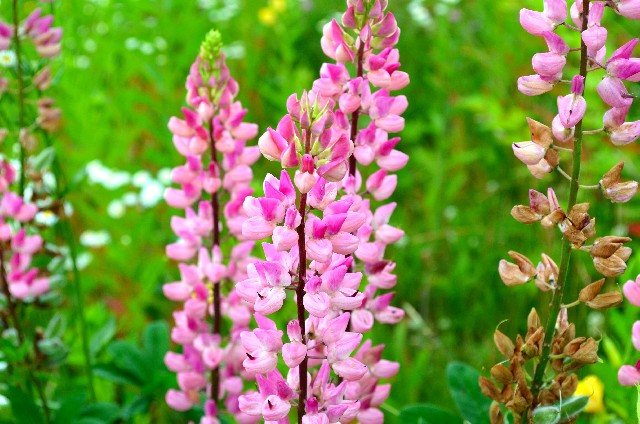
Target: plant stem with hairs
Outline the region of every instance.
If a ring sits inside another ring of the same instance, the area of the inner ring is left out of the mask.
[[[561,310],[561,306],[565,287],[570,269],[570,260],[572,249],[572,244],[566,236],[562,240],[561,261],[559,273],[555,288],[552,292],[552,296],[550,304],[550,310],[544,333],[544,344],[541,359],[536,368],[532,385],[532,391],[535,398],[544,382],[545,369],[548,363],[554,333],[557,320]],[[583,120],[579,120],[575,128],[574,147],[572,155],[573,160],[570,187],[569,201],[566,211],[570,211],[576,203],[579,186],[579,180],[581,164],[581,157],[583,133]],[[580,58],[580,75],[586,79],[587,73],[587,48],[583,40],[581,41]],[[589,9],[589,0],[583,0],[582,31],[587,29]]]

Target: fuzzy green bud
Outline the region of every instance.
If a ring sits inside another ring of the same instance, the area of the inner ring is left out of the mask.
[[[202,60],[210,64],[215,63],[219,59],[222,47],[223,47],[222,39],[221,35],[219,31],[214,29],[209,31],[206,36],[200,48],[200,56]]]

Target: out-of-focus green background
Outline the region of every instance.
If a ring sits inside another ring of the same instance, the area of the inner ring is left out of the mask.
[[[400,42],[402,69],[411,74],[411,84],[403,92],[410,100],[400,149],[412,157],[407,167],[400,173],[393,224],[406,229],[406,238],[390,253],[398,264],[399,281],[395,303],[407,310],[407,319],[396,327],[377,326],[371,337],[387,345],[386,356],[403,364],[385,411],[390,422],[395,422],[394,411],[410,403],[427,402],[455,409],[446,385],[445,367],[452,359],[467,362],[484,373],[500,359],[491,339],[497,325],[511,337],[524,329],[530,307],[544,307],[549,300],[532,286],[505,288],[497,275],[497,263],[511,249],[527,254],[536,262],[543,251],[559,259],[560,235],[537,226],[518,225],[508,214],[513,204],[527,203],[527,189],[554,187],[565,204],[568,183],[555,173],[539,182],[512,156],[510,142],[528,139],[526,115],[549,124],[554,115],[556,96],[566,94],[566,85],[540,98],[529,98],[516,91],[517,76],[531,74],[530,56],[547,49],[542,39],[529,36],[518,24],[519,8],[542,9],[541,1],[449,0],[389,0],[402,31]],[[223,33],[231,71],[241,86],[239,98],[249,110],[248,118],[262,129],[275,124],[286,111],[284,102],[291,93],[310,88],[324,60],[319,41],[323,24],[344,10],[343,0],[59,0],[52,3],[57,24],[64,26],[64,45],[58,82],[53,93],[63,111],[64,122],[57,145],[69,174],[87,173],[85,181],[69,198],[75,207],[74,227],[85,232],[84,244],[107,244],[86,249],[83,259],[90,330],[96,332],[115,316],[118,337],[138,341],[147,322],[170,319],[173,305],[162,296],[161,285],[176,277],[175,266],[164,258],[164,245],[174,240],[168,224],[172,212],[158,197],[169,168],[180,163],[165,122],[183,106],[185,77],[206,32],[214,26]],[[597,422],[608,422],[606,414],[614,412],[632,422],[635,390],[618,388],[615,375],[620,362],[635,363],[636,355],[630,349],[630,326],[639,311],[628,305],[616,311],[597,313],[578,308],[570,312],[580,331],[608,341],[608,352],[601,353],[605,364],[591,368],[605,383],[605,412],[590,416]],[[583,182],[593,184],[620,159],[628,158],[624,177],[640,179],[637,145],[615,149],[601,136],[591,136],[585,143]],[[640,221],[638,200],[614,207],[595,192],[581,193],[580,200],[592,202],[600,234],[626,234],[629,224]],[[623,21],[609,12],[604,21],[610,31],[609,51],[640,31],[640,23]],[[599,128],[604,107],[592,90],[600,75],[588,80],[587,128]],[[571,284],[573,289],[597,278],[588,258],[577,255]],[[139,417],[138,422],[177,422],[159,399],[155,415]],[[640,272],[640,261],[632,258],[629,270],[621,280],[608,282],[613,287]],[[258,176],[276,169],[273,164],[261,162],[254,174]],[[36,2],[22,2],[23,11],[31,10]],[[70,360],[80,365],[77,347]],[[2,0],[2,13],[7,14],[9,2]],[[635,106],[630,117],[640,118]],[[573,34],[572,48],[579,42]]]

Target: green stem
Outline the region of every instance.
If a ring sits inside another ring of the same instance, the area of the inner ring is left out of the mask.
[[[21,45],[19,32],[20,24],[18,6],[18,0],[13,0],[13,19],[14,31],[13,36],[15,47],[17,66],[18,100],[18,143],[20,147],[20,167],[19,190],[19,195],[23,198],[25,186],[25,177],[26,151],[20,139],[20,131],[25,125],[25,98],[24,85],[23,64],[21,50]]]
[[[65,175],[57,155],[53,155],[52,170],[55,177],[55,198],[61,203],[60,222],[61,231],[63,238],[69,249],[69,256],[71,261],[72,269],[74,293],[74,304],[78,325],[77,331],[79,332],[81,341],[86,378],[87,378],[90,397],[93,402],[97,400],[95,390],[89,344],[88,328],[84,308],[84,299],[81,275],[78,266],[76,238],[64,208],[64,197],[67,191]],[[53,143],[47,132],[43,130],[41,131],[47,147],[52,147]]]
[[[534,408],[537,403],[537,396],[544,382],[545,371],[550,358],[551,347],[557,321],[561,308],[565,285],[568,277],[572,245],[567,237],[563,237],[561,253],[561,262],[555,290],[553,290],[550,305],[550,311],[545,328],[544,337],[544,342],[540,361],[536,367],[531,389],[534,396]],[[579,185],[583,131],[582,126],[582,120],[575,126],[575,132],[572,171],[570,183],[569,201],[567,208],[567,214],[576,203]],[[587,74],[587,48],[583,40],[581,42],[580,75],[586,78]],[[587,29],[589,9],[589,0],[583,0],[582,32]]]
[[[85,369],[90,397],[93,402],[96,402],[96,397],[88,337],[88,332],[85,312],[83,305],[83,299],[84,299],[80,274],[78,266],[76,240],[71,226],[64,210],[64,205],[62,206],[61,223],[63,237],[68,246],[72,267],[76,314],[78,318],[78,328],[80,335]]]

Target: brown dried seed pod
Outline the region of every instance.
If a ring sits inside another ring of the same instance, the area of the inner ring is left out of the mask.
[[[580,302],[584,303],[593,299],[598,295],[604,285],[605,279],[601,279],[597,281],[588,285],[581,290],[579,294],[579,298]]]
[[[572,340],[565,346],[563,350],[563,354],[570,357],[576,353],[580,348],[581,345],[585,342],[586,338],[584,337],[579,337]]]
[[[512,208],[511,213],[512,217],[521,223],[526,224],[532,224],[540,221],[543,217],[535,212],[529,207],[522,205],[517,205]]]
[[[494,341],[498,349],[505,357],[509,359],[514,355],[515,347],[513,343],[510,338],[498,330],[494,331]]]
[[[533,329],[535,330],[541,327],[541,322],[538,314],[535,308],[534,309],[533,307],[528,316],[527,323],[528,323],[528,327],[529,329]]]
[[[616,291],[600,294],[593,299],[586,302],[586,305],[593,309],[599,310],[614,307],[618,305],[623,302],[623,297],[621,293]]]
[[[573,394],[577,388],[578,382],[578,378],[576,374],[570,374],[561,382],[561,392],[562,398],[567,398],[573,395]]]
[[[502,395],[500,389],[492,382],[486,378],[481,376],[479,379],[479,385],[483,394],[488,397],[496,401],[502,401]]]
[[[570,355],[573,360],[581,364],[592,364],[598,362],[597,350],[598,352],[598,344],[593,338],[589,338],[582,343],[577,351],[571,355]]]
[[[545,148],[549,148],[553,143],[553,137],[551,128],[541,123],[530,118],[526,118],[530,129],[532,141],[537,144]]]
[[[496,364],[491,368],[490,373],[493,379],[502,384],[510,384],[513,380],[513,375],[508,368],[501,364]]]
[[[491,405],[490,410],[490,420],[491,424],[504,424],[504,417],[502,411],[498,402],[494,401]]]

